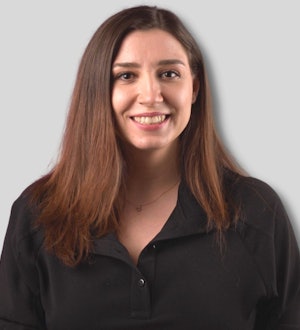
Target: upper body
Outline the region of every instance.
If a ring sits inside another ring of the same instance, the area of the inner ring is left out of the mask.
[[[290,224],[281,202],[272,189],[264,183],[254,179],[241,177],[234,182],[229,180],[234,195],[242,204],[242,215],[237,225],[229,228],[224,237],[224,248],[222,252],[218,249],[214,230],[208,231],[206,214],[184,183],[180,184],[177,204],[160,232],[142,249],[136,264],[114,233],[95,240],[93,252],[88,260],[73,268],[63,265],[55,256],[48,253],[42,246],[43,232],[32,227],[37,215],[35,210],[28,208],[28,194],[24,193],[13,205],[10,222],[3,250],[0,272],[0,329],[123,329],[215,329],[242,330],[251,329],[300,329],[300,263],[298,247]]]
[[[265,183],[244,176],[222,145],[214,127],[208,81],[201,53],[196,42],[177,17],[170,12],[153,7],[141,6],[120,11],[103,23],[93,36],[82,58],[75,85],[59,160],[49,173],[32,184],[14,204],[2,254],[0,269],[0,324],[3,329],[171,329],[299,329],[299,252],[291,226],[279,198]]]

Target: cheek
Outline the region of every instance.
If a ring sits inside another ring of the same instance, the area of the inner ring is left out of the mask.
[[[173,98],[175,94],[176,96],[177,97],[173,99],[176,100],[177,106],[183,117],[187,117],[189,118],[191,113],[191,109],[193,101],[193,92],[192,88],[185,88],[187,89],[183,89],[176,91],[178,92],[173,93]]]
[[[181,94],[178,90],[177,96],[177,100],[178,108],[179,114],[178,112],[179,125],[183,131],[188,124],[188,123],[191,117],[191,112],[193,100],[193,92],[192,88],[188,88],[184,90],[185,92],[182,90]]]
[[[119,96],[118,93],[117,94],[114,88],[112,92],[112,96],[111,98],[113,110],[116,115],[118,112],[120,101],[121,101]]]
[[[188,105],[191,105],[193,100],[193,88],[192,81],[187,80],[189,81],[184,81],[184,82],[175,86],[176,87],[172,86],[170,87],[174,87],[168,90],[169,97],[173,98],[176,103],[181,106],[184,107]]]
[[[128,93],[125,93],[122,89],[118,88],[113,88],[112,95],[112,106],[115,114],[117,115],[123,112],[121,111],[126,108],[126,104],[128,103]]]

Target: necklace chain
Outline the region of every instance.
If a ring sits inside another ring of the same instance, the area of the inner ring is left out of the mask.
[[[170,187],[165,191],[162,192],[159,196],[154,199],[150,201],[145,203],[137,204],[134,203],[129,200],[126,201],[133,206],[138,213],[142,212],[143,208],[144,207],[153,203],[157,201],[164,195],[171,190],[177,185],[179,181],[176,181],[176,183]]]

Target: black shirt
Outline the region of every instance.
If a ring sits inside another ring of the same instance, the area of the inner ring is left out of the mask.
[[[229,330],[268,329],[293,330],[300,329],[300,267],[299,250],[289,220],[277,194],[266,183],[250,178],[241,178],[233,187],[232,194],[242,205],[241,219],[225,233],[225,243],[221,252],[214,230],[207,230],[206,214],[183,183],[180,185],[177,205],[161,231],[141,252],[137,266],[133,264],[125,247],[120,244],[113,233],[95,241],[94,252],[87,261],[74,268],[66,267],[54,256],[47,253],[43,247],[43,235],[41,230],[32,228],[36,216],[33,210],[29,209],[26,194],[22,194],[14,203],[2,253],[0,268],[0,329],[96,330],[145,330],[152,329],[165,330],[178,329]]]

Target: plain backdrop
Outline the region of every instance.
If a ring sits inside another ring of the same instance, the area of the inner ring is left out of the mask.
[[[300,243],[300,173],[299,143],[300,139],[299,119],[300,107],[300,38],[299,1],[254,0],[250,1],[230,0],[188,0],[128,1],[56,0],[47,1],[33,0],[0,0],[0,167],[0,250],[2,246],[12,203],[27,186],[50,169],[57,156],[71,94],[80,58],[89,40],[102,21],[115,12],[131,5],[148,4],[169,8],[179,15],[194,34],[202,48],[208,69],[214,95],[216,122],[227,147],[249,174],[267,182],[275,189],[284,203]]]

